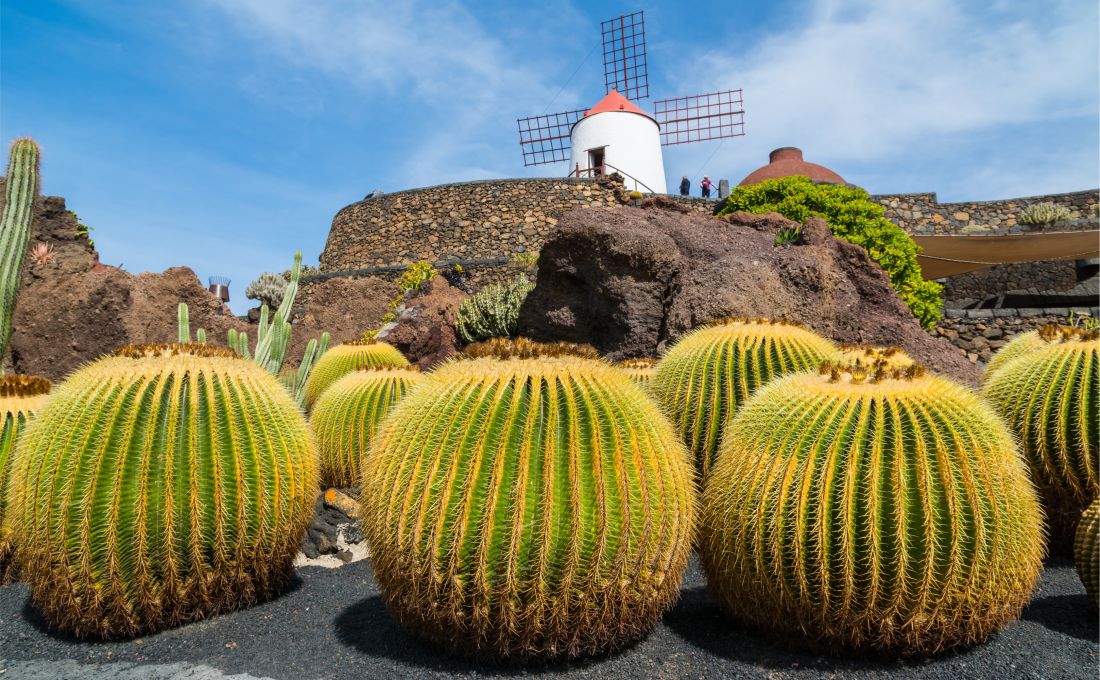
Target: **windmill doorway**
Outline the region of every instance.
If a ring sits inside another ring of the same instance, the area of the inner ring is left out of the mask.
[[[588,150],[588,163],[592,176],[596,177],[605,175],[605,146]]]

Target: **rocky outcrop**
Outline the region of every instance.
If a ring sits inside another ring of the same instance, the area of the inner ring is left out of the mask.
[[[796,320],[837,341],[899,346],[929,367],[971,384],[977,383],[977,368],[946,341],[926,334],[891,287],[885,273],[862,249],[834,238],[824,222],[815,218],[804,224],[802,244],[786,247],[775,246],[777,229],[796,225],[779,215],[748,215],[740,212],[718,219],[653,207],[641,210],[628,208],[575,211],[565,214],[541,251],[537,284],[520,311],[520,333],[538,340],[589,342],[613,360],[654,355],[694,327],[729,316],[758,316]]]
[[[466,294],[453,287],[440,275],[422,285],[422,292],[406,302],[395,324],[384,329],[377,337],[397,347],[409,360],[423,370],[427,370],[444,360],[456,351],[460,344],[456,330],[456,317],[461,303],[467,298]]]
[[[389,311],[388,304],[400,294],[400,289],[394,282],[375,277],[352,278],[342,277],[308,282],[303,285],[298,296],[292,320],[293,330],[287,356],[288,365],[297,365],[309,340],[320,336],[322,332],[328,332],[331,336],[330,346],[361,338],[364,332],[378,327],[385,314]]]

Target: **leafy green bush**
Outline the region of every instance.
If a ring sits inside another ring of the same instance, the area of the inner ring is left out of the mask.
[[[733,191],[719,210],[720,215],[741,211],[758,214],[776,212],[801,223],[813,216],[825,218],[835,236],[861,247],[886,271],[894,288],[923,326],[930,327],[942,316],[941,285],[923,280],[917,258],[920,249],[905,232],[884,217],[884,208],[870,200],[866,190],[839,185],[815,184],[803,175],[764,181],[755,185],[739,187]]]
[[[495,337],[511,337],[516,333],[520,306],[534,286],[524,275],[520,275],[516,280],[508,284],[496,284],[487,287],[461,304],[457,317],[457,331],[462,341],[467,344],[481,341]]]

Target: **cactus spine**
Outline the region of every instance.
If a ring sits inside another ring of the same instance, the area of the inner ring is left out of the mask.
[[[698,468],[705,479],[718,447],[725,423],[751,393],[772,378],[794,372],[816,369],[823,360],[840,360],[837,349],[827,340],[797,325],[765,320],[733,320],[695,330],[675,344],[658,365],[651,386],[682,436],[695,455]]]
[[[302,532],[311,517],[317,487],[316,456],[312,435],[299,409],[270,374],[226,349],[192,345],[131,346],[78,370],[54,391],[19,441],[13,481],[17,552],[21,561],[36,568],[23,570],[35,605],[50,625],[80,637],[115,638],[151,632],[250,604],[276,593],[289,579]]]
[[[15,375],[0,377],[0,452],[0,586],[14,579],[17,569],[14,557],[14,529],[12,525],[14,507],[8,504],[8,482],[11,478],[15,445],[18,436],[45,399],[52,386],[48,379],[32,376]]]
[[[326,389],[313,408],[310,423],[317,437],[320,455],[320,482],[322,486],[345,488],[361,485],[361,462],[368,449],[381,420],[409,389],[423,378],[419,372],[404,369],[355,371],[341,378]]]
[[[304,386],[305,405],[311,409],[323,392],[338,379],[349,373],[359,370],[389,367],[398,368],[409,367],[409,362],[397,349],[387,343],[370,339],[363,339],[339,344],[326,352],[315,364]]]
[[[995,372],[1014,359],[1035,349],[1045,346],[1046,342],[1039,336],[1038,329],[1018,335],[996,352],[990,359],[982,376],[983,382],[989,380]]]
[[[1005,364],[989,377],[982,390],[1020,439],[1033,477],[1043,497],[1049,528],[1051,552],[1068,555],[1073,539],[1073,531],[1081,512],[1100,492],[1097,458],[1100,454],[1100,422],[1096,419],[1100,405],[1100,361],[1097,331],[1048,326],[1041,329],[1038,336],[1045,346],[1026,352]]]
[[[942,378],[922,375],[918,367],[863,376],[826,363],[824,375],[804,374],[780,378],[758,391],[731,421],[704,493],[700,551],[710,587],[723,608],[742,622],[828,648],[903,655],[929,654],[978,642],[1018,615],[1041,571],[1042,533],[1038,501],[1012,437],[1000,419],[976,393]]]
[[[39,188],[40,149],[34,139],[24,138],[15,140],[11,147],[5,185],[5,199],[2,216],[0,216],[0,357],[5,356],[12,329],[12,320],[24,262],[30,237],[35,203]]]
[[[1076,530],[1074,546],[1074,556],[1077,571],[1085,587],[1087,595],[1094,610],[1100,609],[1100,497],[1091,503],[1083,514]]]
[[[532,359],[484,358],[447,363],[408,395],[385,420],[365,461],[363,501],[376,510],[365,517],[364,526],[383,599],[406,628],[461,653],[518,659],[577,656],[611,649],[645,634],[677,596],[692,537],[694,492],[689,456],[654,402],[615,368],[604,362],[567,355]]]
[[[628,377],[638,385],[648,389],[656,370],[656,360],[649,358],[636,358],[621,361],[616,365],[626,373]]]

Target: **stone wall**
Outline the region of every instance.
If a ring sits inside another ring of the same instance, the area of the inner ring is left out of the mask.
[[[1024,289],[1035,289],[1041,291],[1066,291],[1072,289],[1078,282],[1076,264],[1070,259],[1038,262],[1000,265],[986,269],[950,277],[944,281],[944,298],[950,307],[952,302],[981,300],[990,295]]]
[[[1050,324],[1068,324],[1071,312],[1076,317],[1089,316],[1100,319],[1100,308],[1087,308],[1002,309],[946,310],[946,315],[931,332],[948,339],[972,362],[984,365],[996,350],[1001,348],[1016,335]]]
[[[939,203],[935,193],[875,195],[870,198],[885,207],[886,217],[913,235],[941,235],[960,234],[995,235],[1052,230],[1049,225],[1022,225],[1017,223],[1017,214],[1027,206],[1034,203],[1049,202],[1067,207],[1071,212],[1071,222],[1056,224],[1059,231],[1083,230],[1096,227],[1085,218],[1097,216],[1098,190],[978,202],[952,203]]]
[[[538,249],[563,212],[576,208],[616,205],[625,199],[622,186],[607,179],[534,178],[471,182],[404,191],[366,199],[343,208],[335,217],[320,263],[322,272],[362,269],[375,266],[403,264],[423,260],[438,262],[507,258],[517,253]]]

